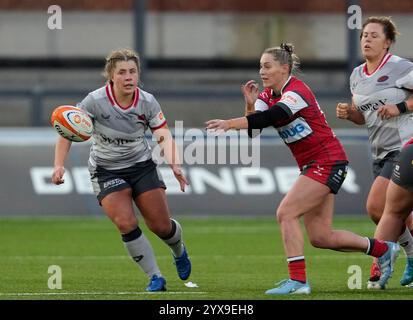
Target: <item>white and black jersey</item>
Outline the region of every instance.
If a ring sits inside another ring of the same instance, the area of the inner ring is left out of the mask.
[[[396,104],[401,102],[407,100],[412,93],[413,85],[413,63],[406,59],[401,58],[395,55],[386,54],[377,68],[372,73],[368,73],[366,63],[359,66],[354,69],[350,78],[350,88],[353,96],[353,100],[357,110],[363,114],[367,126],[372,155],[374,160],[382,159],[390,152],[401,149],[402,145],[413,136],[413,114],[409,112],[387,120],[382,120],[377,113],[379,107],[388,104]]]
[[[89,168],[92,170],[98,166],[110,170],[116,170],[130,167],[139,162],[142,162],[152,158],[150,146],[145,138],[145,131],[149,128],[155,130],[166,125],[166,121],[162,112],[159,104],[153,95],[138,88],[136,89],[133,102],[130,106],[126,107],[120,106],[113,93],[112,88],[109,84],[88,94],[84,100],[77,105],[87,112],[92,119],[94,124],[93,139],[89,160]]]

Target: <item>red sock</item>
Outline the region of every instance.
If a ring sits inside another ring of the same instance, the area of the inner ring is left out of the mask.
[[[384,241],[375,239],[369,239],[370,243],[370,249],[368,253],[367,251],[367,254],[377,258],[382,256],[387,250],[388,248],[388,246]]]
[[[288,268],[291,281],[292,280],[299,281],[303,283],[306,283],[306,271],[304,255],[300,257],[295,257],[289,258],[287,259],[288,263]]]

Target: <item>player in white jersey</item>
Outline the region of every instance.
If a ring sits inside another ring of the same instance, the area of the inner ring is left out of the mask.
[[[373,161],[373,171],[375,178],[369,193],[366,207],[370,217],[377,225],[382,215],[385,204],[385,194],[389,184],[394,164],[400,152],[402,146],[413,134],[413,114],[411,113],[413,102],[412,92],[413,88],[413,62],[389,53],[389,49],[395,41],[398,31],[389,17],[370,17],[364,22],[360,40],[362,53],[366,62],[355,68],[350,78],[350,87],[352,95],[352,104],[342,103],[337,104],[337,117],[349,120],[359,125],[365,124],[367,126]],[[411,214],[406,221],[406,228],[400,236],[399,241],[406,251],[407,257],[406,269],[401,280],[402,286],[413,282],[413,241],[412,234],[413,224]],[[368,287],[373,289],[380,276],[380,270],[375,262],[373,263]]]
[[[94,122],[93,141],[90,152],[89,167],[93,189],[104,211],[116,226],[121,234],[124,245],[132,258],[148,276],[150,280],[147,291],[166,291],[166,282],[159,269],[151,246],[139,227],[133,208],[133,201],[139,209],[149,229],[164,241],[171,248],[179,277],[185,281],[191,273],[191,264],[182,237],[182,228],[176,220],[170,218],[165,192],[166,186],[158,174],[156,164],[152,161],[151,150],[145,138],[145,131],[150,128],[164,153],[165,158],[170,165],[183,192],[188,183],[180,168],[176,147],[159,104],[153,96],[138,87],[140,71],[139,56],[132,49],[123,49],[112,52],[106,59],[105,73],[107,85],[90,93],[78,106],[87,112]],[[70,141],[60,137],[56,144],[54,169],[52,180],[55,184],[63,184],[64,164],[71,145]]]

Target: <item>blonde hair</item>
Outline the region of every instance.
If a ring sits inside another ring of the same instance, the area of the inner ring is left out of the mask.
[[[139,74],[140,72],[140,59],[138,53],[133,50],[129,48],[123,48],[125,49],[120,49],[112,51],[106,58],[106,63],[104,68],[103,75],[109,82],[111,82],[111,78],[117,62],[122,61],[128,61],[132,60],[136,63],[138,71]]]
[[[288,64],[289,68],[290,74],[298,70],[300,64],[298,56],[294,53],[294,46],[290,43],[280,43],[282,44],[278,47],[267,48],[264,52],[265,53],[273,55],[273,59],[280,62],[280,64]]]

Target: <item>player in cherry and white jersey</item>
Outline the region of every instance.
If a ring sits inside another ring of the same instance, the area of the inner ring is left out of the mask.
[[[325,116],[311,90],[304,82],[293,76],[289,76],[279,93],[272,89],[267,87],[260,93],[255,103],[255,110],[260,112],[265,111],[277,104],[290,117],[274,119],[273,124],[280,136],[290,149],[297,162],[301,170],[315,159],[320,162],[334,165],[339,161],[344,164],[347,164],[347,157],[341,144],[327,123]]]
[[[228,120],[215,119],[207,122],[207,129],[218,131],[233,129],[248,129],[250,134],[254,134],[253,130],[259,130],[273,125],[294,156],[301,172],[300,176],[278,206],[276,214],[280,227],[288,264],[290,278],[281,282],[277,287],[267,290],[266,294],[274,295],[287,294],[308,294],[312,290],[307,280],[304,253],[304,240],[300,225],[299,218],[303,218],[310,243],[315,247],[340,251],[355,251],[364,252],[375,257],[394,256],[398,248],[398,244],[366,238],[344,230],[332,230],[334,196],[339,190],[346,176],[348,161],[344,149],[329,126],[311,89],[299,79],[291,75],[298,61],[291,44],[283,44],[279,47],[266,49],[260,59],[260,74],[265,90],[259,94],[258,85],[253,81],[248,81],[242,88],[246,104],[246,116]]]
[[[89,159],[89,168],[93,189],[104,211],[116,226],[121,234],[122,241],[131,257],[150,278],[146,291],[166,291],[166,281],[159,269],[152,247],[140,228],[133,207],[133,202],[138,207],[149,229],[165,242],[171,249],[179,277],[185,281],[191,274],[191,264],[182,237],[182,229],[178,221],[171,219],[165,192],[166,187],[158,173],[157,166],[152,159],[152,152],[145,138],[145,132],[149,127],[164,152],[165,158],[170,166],[183,191],[188,183],[182,172],[175,144],[159,104],[153,95],[139,88],[140,62],[138,54],[131,49],[121,49],[112,52],[107,58],[105,67],[106,85],[90,93],[77,105],[89,114],[94,124],[93,139]],[[64,163],[70,149],[71,141],[59,137],[55,150],[55,164],[52,180],[55,184],[64,183]]]
[[[381,217],[385,204],[385,197],[383,197],[389,184],[394,166],[402,146],[413,134],[413,116],[408,106],[413,104],[412,92],[413,88],[413,62],[389,53],[389,49],[395,41],[398,32],[394,23],[387,17],[370,17],[364,23],[360,39],[362,53],[366,61],[354,69],[350,78],[350,87],[352,95],[352,105],[340,102],[337,107],[337,116],[367,127],[373,162],[374,181],[370,190],[367,201],[367,211],[371,219],[377,224]],[[407,256],[407,260],[405,272],[401,280],[402,286],[413,282],[413,225],[411,214],[406,221],[406,229],[401,233],[399,242],[403,247]],[[380,270],[374,262],[372,265],[368,288],[376,288],[375,283],[380,277]]]

